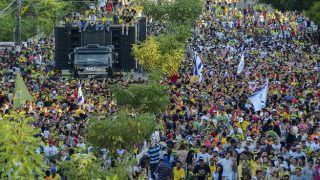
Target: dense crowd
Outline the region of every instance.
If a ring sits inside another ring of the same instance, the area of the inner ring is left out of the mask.
[[[320,47],[312,42],[312,34],[308,33],[311,21],[302,14],[288,12],[282,13],[258,4],[219,0],[207,0],[204,12],[195,24],[192,37],[188,43],[189,57],[183,61],[179,74],[170,80],[170,105],[163,114],[160,127],[154,134],[152,140],[146,140],[148,147],[137,156],[139,161],[132,176],[141,179],[151,178],[163,180],[200,179],[226,180],[243,179],[271,180],[288,179],[293,180],[320,179],[320,123],[320,83],[319,79],[320,61]],[[86,119],[92,114],[112,114],[118,110],[107,87],[112,83],[127,84],[128,82],[118,79],[100,81],[96,80],[83,80],[83,89],[85,96],[85,102],[81,108],[77,105],[78,81],[64,78],[54,70],[53,52],[54,42],[49,38],[38,43],[25,45],[19,50],[2,50],[0,57],[0,120],[19,120],[24,117],[35,127],[41,130],[41,143],[36,151],[45,157],[44,163],[51,167],[46,171],[47,179],[60,179],[59,163],[70,159],[73,154],[85,153],[90,150],[84,138],[84,130],[87,124]],[[14,75],[18,70],[22,76],[33,97],[33,101],[17,109],[12,108],[14,92]],[[260,111],[255,112],[247,97],[261,87],[267,80],[269,84],[267,106]],[[192,55],[195,50],[199,53],[203,64],[202,81],[194,80],[193,72],[194,64]],[[245,60],[243,73],[237,74],[237,67],[242,54]],[[107,164],[111,162],[106,156],[102,156]],[[101,6],[97,10],[109,9],[108,6]]]
[[[204,12],[196,23],[193,35],[189,42],[189,58],[183,62],[178,78],[173,78],[170,84],[171,104],[163,116],[163,128],[158,130],[159,136],[151,142],[143,160],[150,164],[146,169],[148,176],[159,179],[212,179],[216,180],[251,179],[268,179],[273,180],[286,179],[299,180],[320,178],[320,148],[319,144],[320,86],[319,76],[320,58],[319,45],[312,43],[313,38],[310,32],[312,22],[302,14],[290,12],[283,13],[273,10],[267,6],[254,3],[238,3],[234,1],[208,1]],[[267,106],[256,113],[248,97],[269,81]],[[193,74],[195,61],[192,55],[196,50],[200,56],[203,64],[202,81],[198,83]],[[237,67],[243,54],[245,65],[243,72],[237,74]]]
[[[41,41],[42,43],[24,45],[21,49],[7,49],[1,50],[0,63],[0,75],[1,79],[0,86],[0,120],[5,120],[20,121],[23,119],[27,120],[29,124],[40,130],[40,134],[34,135],[41,138],[41,143],[36,152],[44,156],[44,164],[50,168],[47,173],[48,177],[54,175],[57,180],[60,176],[60,162],[69,160],[72,155],[82,152],[86,154],[88,149],[84,137],[84,129],[87,123],[85,120],[89,116],[96,113],[103,114],[114,114],[117,110],[108,90],[109,85],[115,83],[126,85],[127,82],[122,81],[119,79],[99,81],[97,80],[82,80],[83,91],[87,93],[85,101],[81,109],[78,105],[77,98],[78,81],[64,78],[54,68],[53,54],[54,48],[54,44],[50,37]],[[21,75],[33,98],[34,99],[18,109],[13,108],[14,86],[15,75],[18,71]]]

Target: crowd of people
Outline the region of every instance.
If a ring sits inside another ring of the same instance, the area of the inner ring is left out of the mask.
[[[303,14],[288,12],[279,12],[255,3],[242,3],[235,1],[207,0],[204,12],[195,24],[192,37],[188,43],[189,56],[182,62],[179,74],[170,80],[170,105],[162,115],[161,126],[155,133],[151,140],[146,140],[147,147],[137,156],[139,160],[132,178],[167,180],[199,179],[228,180],[242,179],[273,180],[288,179],[293,180],[320,179],[320,101],[320,83],[319,79],[320,63],[320,47],[312,42],[312,35],[308,30],[311,23]],[[118,110],[107,87],[112,83],[125,84],[129,83],[119,79],[101,81],[95,80],[83,80],[83,91],[85,91],[85,101],[81,108],[77,105],[78,81],[65,78],[55,70],[53,57],[54,43],[50,37],[38,43],[25,45],[20,50],[14,49],[0,51],[0,120],[17,120],[26,119],[35,127],[42,131],[35,136],[42,137],[37,152],[45,157],[44,163],[51,167],[46,171],[47,179],[58,179],[62,176],[59,164],[70,159],[73,155],[90,151],[83,134],[87,124],[86,118],[92,114],[113,114]],[[12,108],[14,92],[14,76],[17,71],[21,74],[34,100],[18,109]],[[250,95],[262,86],[267,80],[269,84],[267,106],[257,113],[248,99]],[[194,63],[191,55],[195,51],[199,52],[203,65],[202,82],[194,81],[193,71]],[[242,54],[245,60],[244,71],[237,75],[237,67]],[[107,11],[111,7],[106,5],[99,8]],[[102,156],[108,165],[110,160],[106,156]],[[106,150],[100,152],[105,155]]]
[[[25,120],[35,128],[40,130],[40,134],[34,135],[40,138],[41,142],[36,152],[43,155],[44,159],[44,165],[50,168],[46,172],[51,179],[58,179],[62,176],[60,166],[61,162],[69,160],[73,154],[83,153],[87,153],[88,151],[84,137],[84,130],[87,124],[86,120],[88,115],[95,114],[111,114],[116,113],[117,109],[108,89],[108,85],[116,83],[126,85],[127,82],[122,81],[119,79],[101,81],[95,80],[82,80],[82,87],[86,94],[86,98],[82,108],[79,107],[77,101],[77,90],[79,85],[77,80],[72,80],[62,77],[61,73],[55,70],[53,57],[54,45],[52,38],[42,39],[40,43],[23,45],[21,49],[5,49],[1,50],[0,61],[0,120],[20,121]],[[21,74],[32,96],[33,100],[17,109],[13,108],[15,74],[19,72]]]
[[[79,32],[90,30],[102,31],[105,30],[110,31],[110,26],[118,24],[122,26],[122,34],[128,35],[128,27],[134,23],[137,16],[137,11],[133,2],[129,1],[107,0],[100,0],[98,3],[92,2],[89,4],[89,8],[82,14],[79,12],[75,12],[65,16],[62,22],[65,27],[71,32],[72,27],[78,27]]]
[[[192,37],[188,43],[189,57],[182,63],[179,75],[170,82],[170,89],[171,103],[162,118],[163,128],[158,131],[159,135],[150,144],[141,163],[146,176],[158,179],[205,179],[224,180],[245,179],[273,180],[288,179],[293,180],[320,179],[320,147],[319,143],[320,127],[320,89],[319,73],[320,61],[320,48],[318,44],[314,44],[311,29],[312,22],[301,13],[281,12],[274,10],[268,6],[255,3],[250,1],[246,3],[234,1],[214,1],[208,0],[205,7],[205,11],[196,23]],[[248,97],[263,86],[267,81],[269,84],[266,107],[256,112]],[[193,73],[195,61],[192,55],[195,51],[200,55],[202,62],[202,81],[198,82]],[[241,73],[237,73],[237,68],[242,55],[246,65]]]

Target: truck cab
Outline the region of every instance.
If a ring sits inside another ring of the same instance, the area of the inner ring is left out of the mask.
[[[100,46],[96,44],[90,44],[84,47],[79,47],[75,48],[73,53],[71,56],[71,62],[73,62],[73,67],[75,75],[87,76],[94,75],[101,75],[108,74],[108,69],[112,69],[113,65],[117,58],[117,54],[113,52],[114,47],[112,45],[106,46]]]

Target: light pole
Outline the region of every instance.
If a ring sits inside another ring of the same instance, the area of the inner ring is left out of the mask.
[[[17,22],[16,31],[15,40],[17,44],[20,44],[21,42],[21,7],[22,3],[21,0],[17,0],[17,9],[18,7],[17,14]]]

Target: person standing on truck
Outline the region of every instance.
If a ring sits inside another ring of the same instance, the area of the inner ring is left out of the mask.
[[[96,31],[103,31],[104,29],[104,24],[106,23],[103,22],[103,18],[100,14],[97,20],[97,22],[95,28]]]
[[[106,0],[99,0],[99,7],[102,12],[105,8],[106,6]]]
[[[111,24],[113,21],[112,15],[108,14],[107,15],[106,20],[105,24],[106,22],[106,28],[109,33],[110,29]]]
[[[120,22],[122,30],[122,35],[126,34],[125,33],[125,27],[126,29],[128,28],[127,23],[129,19],[127,18],[129,10],[128,11],[127,3],[121,13],[120,20]]]
[[[90,14],[87,22],[86,23],[84,30],[85,31],[88,27],[89,26],[92,28],[94,28],[97,20],[97,18],[93,13],[91,14]]]

